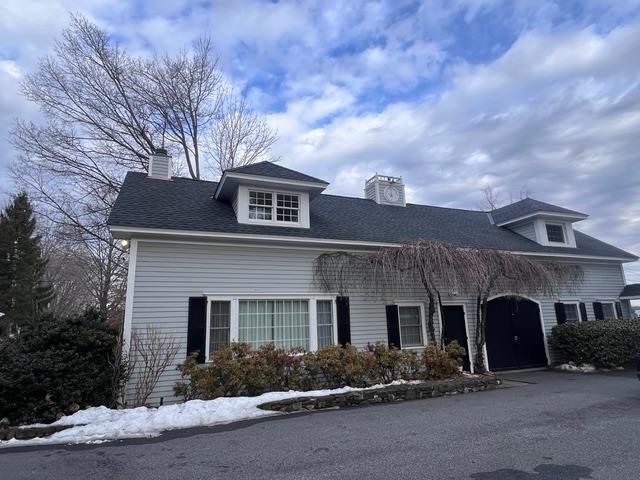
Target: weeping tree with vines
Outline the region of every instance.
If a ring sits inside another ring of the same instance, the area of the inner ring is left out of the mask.
[[[558,294],[561,285],[569,286],[578,284],[582,279],[582,271],[578,265],[555,262],[543,262],[520,255],[496,250],[461,247],[442,242],[427,240],[421,240],[396,247],[386,247],[374,252],[365,253],[335,252],[323,254],[316,258],[314,264],[314,277],[317,284],[325,291],[348,295],[350,291],[359,290],[380,298],[396,297],[420,284],[426,294],[427,314],[426,322],[428,339],[431,344],[438,345],[435,330],[435,313],[438,308],[442,317],[442,295],[452,292],[465,292],[476,297],[476,326],[474,367],[479,371],[485,371],[484,351],[488,299],[492,294],[507,293],[512,296],[533,295],[553,296]]]

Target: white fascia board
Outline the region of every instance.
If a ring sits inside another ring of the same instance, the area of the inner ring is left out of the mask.
[[[283,243],[305,245],[330,245],[350,247],[378,248],[385,247],[401,247],[400,243],[346,240],[328,239],[305,237],[276,236],[270,235],[238,234],[181,230],[160,229],[137,227],[110,226],[110,231],[115,238],[129,238],[136,237],[143,240],[145,235],[175,237],[189,237],[216,240],[243,240],[270,243]],[[558,253],[518,251],[505,251],[509,253],[521,255],[578,259],[615,261],[616,262],[630,262],[638,260],[638,258],[613,257]]]
[[[528,214],[496,224],[499,227],[510,225],[516,223],[532,218],[542,216],[575,221],[583,220],[589,217],[588,215],[580,214],[571,214],[554,212],[538,211],[533,213]]]

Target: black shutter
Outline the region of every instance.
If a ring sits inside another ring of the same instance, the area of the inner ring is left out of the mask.
[[[580,310],[581,320],[584,321],[588,321],[588,317],[586,308],[586,304],[584,302],[580,302],[579,307],[580,305]]]
[[[338,343],[343,346],[346,344],[351,343],[350,326],[350,312],[349,297],[337,297],[336,300],[337,326],[337,333]]]
[[[600,320],[604,319],[604,316],[601,302],[593,302],[593,307],[595,319]]]
[[[401,348],[399,324],[398,305],[387,305],[386,308],[387,328],[388,334],[388,341],[389,347]]]
[[[564,304],[559,302],[554,304],[557,322],[558,325],[566,323],[566,314],[564,308]]]
[[[198,363],[205,363],[206,322],[206,297],[190,297],[188,305],[188,321],[187,344],[187,356],[194,351],[198,351],[198,355],[197,359]]]
[[[619,319],[623,318],[621,302],[616,302],[615,305],[616,315]]]

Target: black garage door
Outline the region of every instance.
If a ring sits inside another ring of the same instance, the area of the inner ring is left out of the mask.
[[[535,302],[523,298],[505,297],[499,297],[488,302],[486,333],[486,339],[489,368],[493,371],[497,370],[529,368],[547,366],[547,361],[539,309]]]

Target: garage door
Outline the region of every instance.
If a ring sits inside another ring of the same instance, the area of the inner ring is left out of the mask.
[[[488,302],[486,333],[486,339],[489,367],[491,371],[500,370],[530,368],[546,366],[547,360],[538,304],[528,299],[511,297],[499,297]]]

